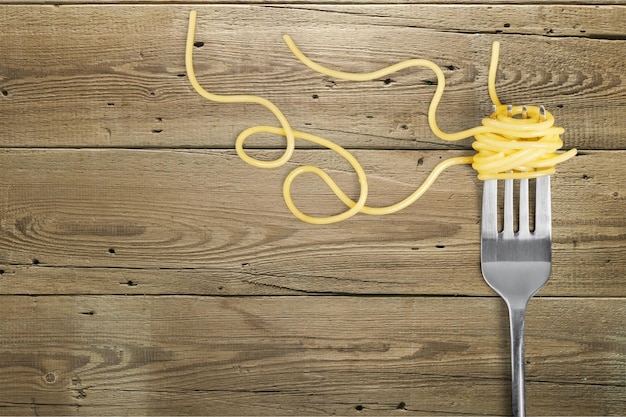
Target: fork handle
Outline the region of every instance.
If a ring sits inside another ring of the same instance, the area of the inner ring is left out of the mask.
[[[514,417],[525,417],[525,387],[524,356],[524,327],[526,306],[509,306],[510,329],[511,341],[511,354],[512,376],[512,409]]]

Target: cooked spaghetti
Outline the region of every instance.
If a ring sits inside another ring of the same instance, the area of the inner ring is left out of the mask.
[[[282,37],[293,54],[306,66],[319,73],[342,80],[363,81],[378,79],[411,67],[425,67],[433,71],[437,78],[437,86],[428,110],[428,120],[431,129],[436,136],[447,141],[456,141],[473,136],[475,140],[471,146],[478,152],[474,155],[447,159],[438,164],[419,187],[410,195],[397,203],[383,207],[370,207],[365,205],[368,195],[368,185],[366,175],[361,165],[350,152],[333,142],[318,136],[292,129],[286,117],[275,104],[264,98],[251,95],[219,95],[208,92],[198,83],[193,66],[193,49],[196,21],[196,11],[190,13],[185,56],[186,70],[193,88],[203,97],[212,101],[224,103],[253,103],[265,106],[276,118],[282,127],[257,125],[249,128],[240,133],[235,142],[236,152],[245,163],[261,168],[277,168],[289,161],[295,149],[295,139],[302,139],[333,150],[347,160],[356,172],[360,186],[360,194],[356,201],[347,196],[330,176],[318,166],[299,166],[287,175],[283,185],[283,196],[289,210],[298,218],[306,222],[316,224],[329,224],[347,219],[360,212],[373,215],[390,214],[406,208],[422,196],[433,184],[442,171],[454,165],[469,164],[477,171],[479,180],[533,178],[554,173],[555,165],[576,155],[576,148],[560,154],[556,152],[564,145],[559,136],[565,129],[554,126],[554,117],[542,107],[501,105],[495,90],[495,82],[500,43],[494,41],[488,79],[488,88],[493,107],[490,117],[484,118],[481,126],[454,133],[443,132],[438,126],[436,120],[436,111],[445,88],[445,77],[441,68],[434,63],[424,59],[410,59],[369,73],[351,73],[330,69],[313,62],[300,51],[288,34]],[[317,174],[349,209],[339,214],[321,217],[307,215],[297,208],[291,196],[291,185],[296,177],[307,172]],[[247,138],[258,133],[268,133],[285,137],[286,143],[283,155],[274,160],[259,160],[248,155],[243,146]]]

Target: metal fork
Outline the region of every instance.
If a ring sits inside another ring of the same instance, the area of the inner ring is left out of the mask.
[[[518,231],[514,232],[513,180],[505,180],[503,230],[498,232],[497,180],[484,181],[482,209],[481,240],[481,263],[483,276],[488,285],[503,298],[508,307],[510,323],[512,378],[512,414],[517,417],[525,417],[524,374],[524,327],[526,307],[531,297],[548,282],[551,269],[551,215],[550,176],[543,176],[535,180],[536,195],[535,222],[534,230],[530,232],[529,221],[529,179],[520,180],[519,189],[519,206]]]

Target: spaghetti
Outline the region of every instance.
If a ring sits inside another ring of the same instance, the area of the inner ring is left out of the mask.
[[[372,215],[383,215],[397,212],[409,206],[422,196],[433,184],[442,171],[454,165],[469,164],[477,171],[479,180],[534,178],[555,173],[555,165],[576,155],[576,148],[563,153],[555,153],[564,145],[559,136],[565,129],[554,126],[554,117],[542,107],[530,106],[507,106],[501,104],[494,89],[499,51],[499,42],[493,44],[488,80],[489,95],[493,103],[493,110],[490,117],[482,119],[482,125],[455,133],[446,133],[439,128],[436,121],[436,112],[445,87],[445,77],[441,68],[434,63],[424,59],[410,59],[369,73],[352,73],[335,70],[317,64],[303,54],[288,35],[283,36],[284,41],[295,57],[312,70],[337,79],[356,81],[374,80],[411,67],[424,67],[434,71],[438,82],[428,110],[428,122],[433,133],[442,140],[455,141],[473,136],[475,140],[471,146],[478,152],[473,156],[455,157],[443,161],[434,168],[423,183],[410,195],[397,203],[383,207],[371,207],[365,205],[368,195],[368,185],[365,172],[354,156],[344,148],[325,138],[292,129],[286,117],[276,105],[264,98],[251,95],[220,95],[207,92],[199,83],[195,75],[193,64],[193,47],[197,14],[191,10],[186,45],[185,63],[190,82],[196,92],[208,100],[224,103],[253,103],[265,106],[276,118],[282,127],[258,125],[248,128],[238,135],[235,144],[236,153],[246,163],[261,168],[277,168],[289,161],[295,149],[295,139],[305,140],[327,148],[341,155],[355,170],[360,186],[360,194],[356,201],[347,196],[330,176],[319,167],[309,165],[297,167],[287,175],[283,185],[283,196],[288,209],[298,218],[311,224],[329,224],[345,220],[360,212]],[[291,194],[291,186],[296,177],[304,173],[313,173],[320,177],[347,207],[347,211],[334,215],[321,217],[306,215],[294,203]],[[260,160],[247,154],[243,146],[248,137],[258,133],[266,133],[285,137],[286,145],[283,155],[274,160]]]

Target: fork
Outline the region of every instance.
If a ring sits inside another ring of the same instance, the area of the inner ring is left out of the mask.
[[[497,180],[485,180],[483,189],[481,236],[481,264],[483,276],[488,285],[503,298],[508,308],[510,324],[512,379],[512,410],[515,417],[525,417],[524,374],[524,327],[526,307],[531,297],[548,282],[551,269],[551,215],[550,176],[535,178],[536,199],[534,231],[529,230],[529,179],[519,180],[519,206],[518,231],[514,231],[513,180],[504,180],[504,211],[502,232],[498,231],[498,212],[497,201],[498,187]]]

